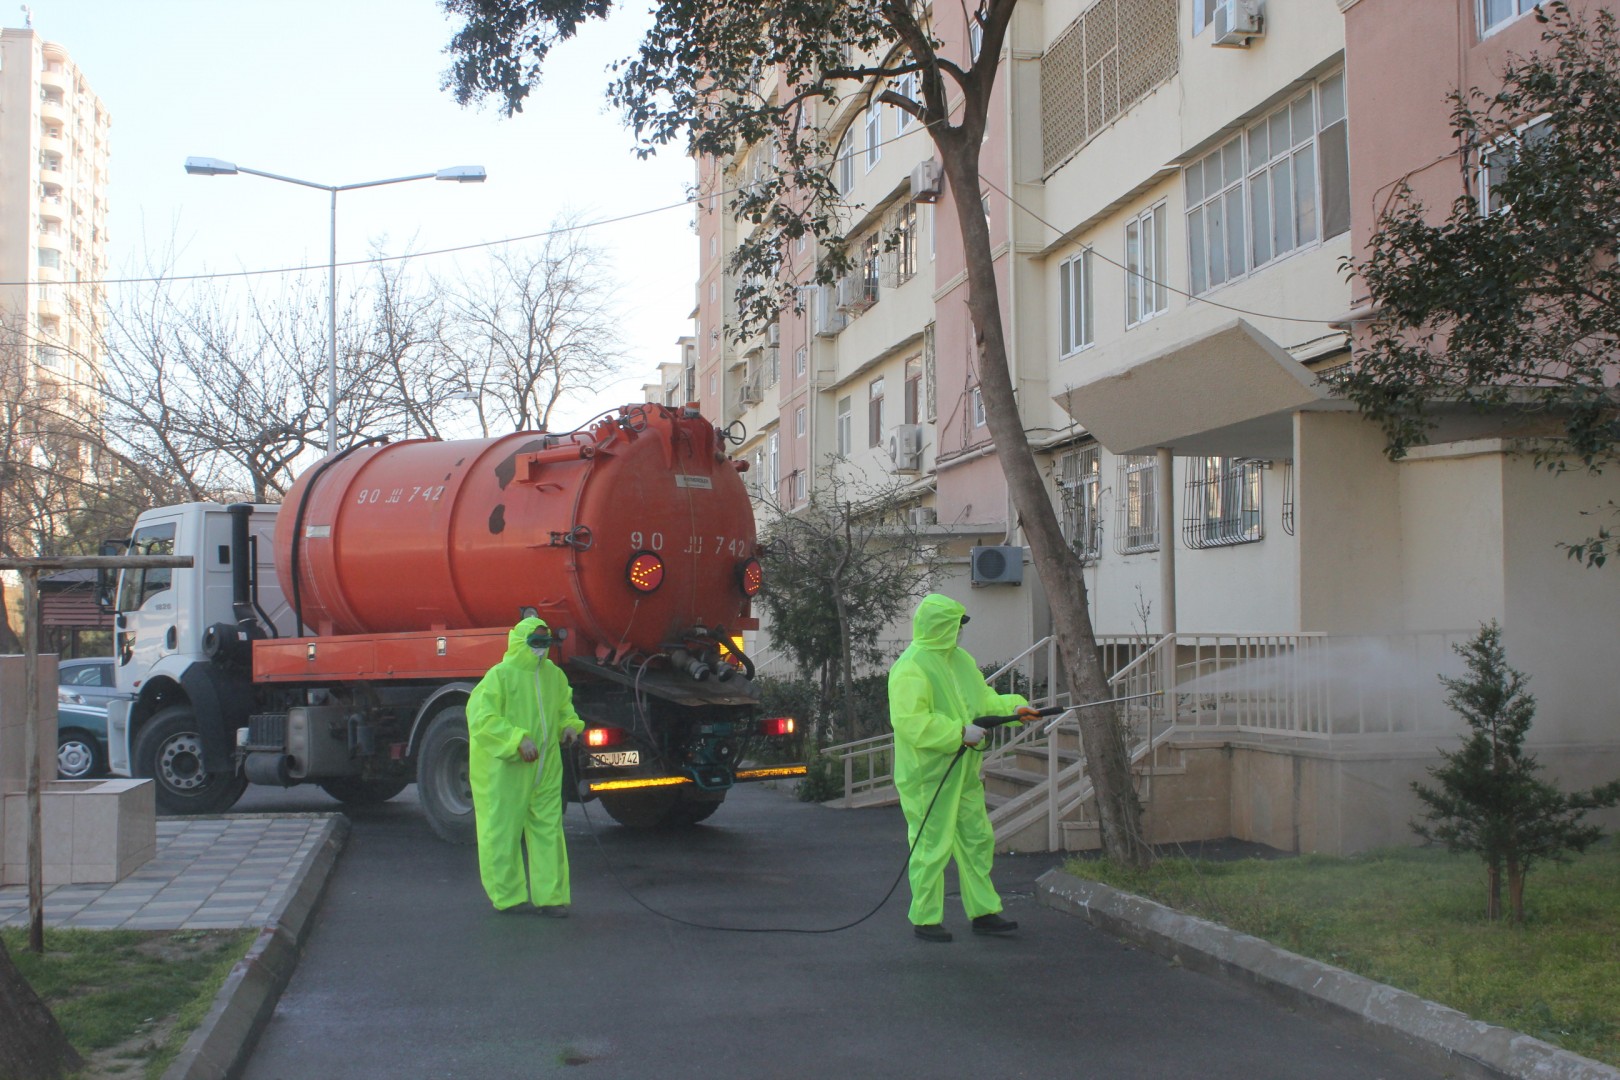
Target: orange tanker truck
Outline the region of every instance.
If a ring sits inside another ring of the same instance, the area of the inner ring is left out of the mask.
[[[757,626],[750,609],[762,578],[751,505],[725,437],[694,409],[634,404],[573,433],[523,432],[495,439],[361,444],[324,458],[300,477],[279,506],[194,503],[145,511],[120,551],[193,556],[191,569],[125,571],[104,598],[114,608],[118,697],[109,708],[110,761],[115,772],[154,779],[160,811],[213,814],[231,806],[248,784],[315,784],[346,803],[384,801],[413,781],[434,831],[455,842],[473,838],[464,704],[474,684],[504,653],[509,627],[535,613],[564,635],[552,657],[568,673],[587,738],[564,786],[565,797],[597,800],[622,825],[696,823],[712,814],[735,783],[803,774],[790,760],[798,743],[792,718],[761,716],[741,633]]]

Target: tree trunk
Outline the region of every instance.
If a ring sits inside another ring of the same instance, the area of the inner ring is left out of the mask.
[[[1526,868],[1519,860],[1510,858],[1507,863],[1507,879],[1509,903],[1512,921],[1517,926],[1522,926],[1525,920],[1524,895]]]
[[[0,941],[0,1075],[10,1080],[55,1080],[67,1072],[81,1068],[85,1062],[70,1044],[54,1016],[17,969],[4,945]]]
[[[982,206],[977,157],[982,126],[965,123],[937,138],[963,236],[969,293],[968,304],[979,339],[979,379],[987,420],[1015,508],[1030,544],[1036,570],[1049,596],[1055,632],[1076,704],[1106,700],[1113,696],[1097,650],[1079,557],[1064,540],[1057,513],[1030,448],[1012,383],[987,226]],[[1133,787],[1129,753],[1114,707],[1084,709],[1079,715],[1086,770],[1093,785],[1104,853],[1124,863],[1141,867],[1153,858],[1141,827],[1141,808]]]
[[[1488,921],[1497,921],[1501,916],[1501,867],[1500,862],[1490,858],[1487,862],[1487,907],[1486,914]]]

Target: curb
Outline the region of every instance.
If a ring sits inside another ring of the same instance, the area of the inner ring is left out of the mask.
[[[239,1075],[260,1034],[269,1021],[281,993],[291,978],[337,857],[350,833],[350,822],[343,814],[332,814],[323,827],[320,836],[297,871],[294,884],[241,960],[235,964],[215,998],[212,1007],[163,1075],[163,1080],[228,1080]]]
[[[1086,919],[1100,929],[1138,944],[1198,972],[1220,976],[1257,988],[1288,1007],[1310,1012],[1350,1028],[1381,1045],[1458,1076],[1496,1080],[1620,1080],[1620,1071],[1524,1034],[1472,1019],[1456,1010],[1283,949],[1262,940],[1174,910],[1147,899],[1053,869],[1037,879],[1037,897],[1042,904]]]

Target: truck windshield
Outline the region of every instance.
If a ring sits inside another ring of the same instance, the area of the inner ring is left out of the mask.
[[[150,597],[171,587],[171,570],[166,568],[126,570],[121,573],[117,610],[123,612],[139,610]],[[141,527],[135,530],[128,553],[135,555],[170,555],[174,553],[176,525],[172,522]]]

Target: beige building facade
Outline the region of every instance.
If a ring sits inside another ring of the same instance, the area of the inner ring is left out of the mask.
[[[95,412],[100,359],[108,258],[109,113],[65,49],[28,29],[6,28],[0,35],[0,283],[0,313],[10,340],[28,351],[21,375],[33,386],[62,394],[86,411]]]
[[[1437,675],[1460,667],[1450,647],[1493,619],[1503,624],[1510,662],[1530,675],[1540,708],[1533,738],[1551,776],[1574,788],[1620,775],[1620,667],[1612,662],[1620,576],[1574,563],[1557,544],[1585,535],[1583,513],[1620,496],[1616,477],[1550,476],[1526,453],[1539,429],[1525,416],[1446,415],[1431,444],[1391,463],[1378,430],[1329,393],[1318,377],[1350,359],[1357,293],[1341,268],[1370,236],[1375,192],[1445,150],[1448,89],[1488,81],[1490,57],[1536,47],[1534,19],[1495,0],[1447,0],[1422,14],[1396,0],[1052,0],[1020,4],[1003,57],[982,172],[1015,390],[1071,543],[1084,556],[1091,618],[1121,671],[1116,689],[1165,693],[1133,711],[1142,791],[1156,840],[1238,835],[1292,850],[1342,852],[1410,840],[1411,787],[1461,725],[1443,706]],[[860,272],[835,285],[801,289],[804,306],[754,338],[735,341],[726,258],[738,239],[725,196],[766,161],[701,162],[696,399],[711,418],[747,427],[742,447],[765,502],[791,513],[826,472],[902,478],[956,563],[939,585],[974,614],[970,647],[983,661],[1012,659],[1049,633],[1048,600],[1026,561],[1014,586],[983,572],[982,551],[1018,554],[1023,543],[978,400],[960,241],[927,136],[854,93],[817,121],[835,142]],[[1015,774],[1043,773],[1063,755],[1037,746],[990,785],[999,837],[1011,847],[1094,845],[1082,777],[1034,789]],[[961,8],[937,6],[935,31],[965,58],[972,45]],[[807,281],[815,252],[803,251],[791,271]]]

